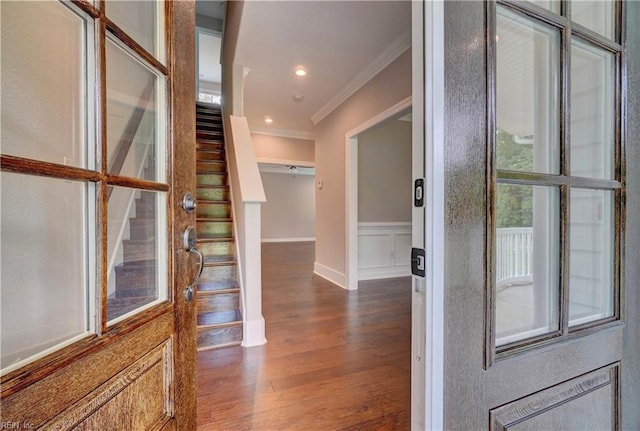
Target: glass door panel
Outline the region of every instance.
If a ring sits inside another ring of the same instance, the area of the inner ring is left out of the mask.
[[[167,298],[167,221],[166,214],[167,198],[166,193],[119,187],[109,187],[108,216],[107,234],[108,238],[108,272],[107,317],[109,322],[115,321],[137,309]]]
[[[164,2],[155,0],[132,1],[112,0],[106,1],[106,13],[109,18],[147,51],[164,65],[166,56],[165,51],[165,32],[164,34],[165,23]]]
[[[497,187],[496,228],[496,345],[498,346],[551,332],[559,329],[559,191],[557,187],[525,186],[499,184]]]
[[[2,152],[5,154],[77,167],[94,168],[91,150],[85,145],[93,127],[93,117],[87,113],[87,87],[93,89],[93,78],[87,71],[93,56],[91,45],[86,42],[92,39],[93,23],[87,22],[84,16],[72,6],[67,7],[62,2],[2,2],[1,13],[2,66],[1,105],[1,132]]]
[[[571,3],[571,15],[573,21],[593,31],[610,39],[614,39],[616,30],[616,17],[615,15],[616,1],[608,0],[586,1],[588,0],[573,0]]]
[[[559,166],[559,60],[560,34],[556,29],[537,23],[498,7],[496,38],[496,119],[498,132],[497,169],[546,173],[559,173]]]
[[[614,159],[613,155],[614,141],[614,63],[614,58],[613,54],[574,39],[571,49],[571,120],[570,124],[571,140],[571,174],[575,176],[604,179],[612,179],[614,174]]]
[[[111,174],[162,182],[166,181],[166,140],[164,129],[165,78],[156,74],[153,70],[138,60],[127,50],[108,38],[106,47],[107,105],[107,160],[108,170]]]
[[[604,190],[572,189],[571,193],[570,256],[569,315],[569,325],[572,326],[612,316],[614,300],[613,295],[613,283],[614,209],[613,192]]]
[[[94,208],[94,184],[19,174],[0,172],[2,202],[0,213],[2,221],[1,262],[2,281],[0,285],[1,303],[1,364],[2,374],[51,349],[72,341],[92,330],[94,312],[90,298],[94,283],[92,259],[93,251],[88,244],[89,238],[94,237],[92,225],[88,224],[89,217],[95,217],[90,208]]]

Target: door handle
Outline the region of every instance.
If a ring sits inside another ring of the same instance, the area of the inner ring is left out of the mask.
[[[192,283],[188,285],[184,292],[186,301],[190,303],[193,299],[195,291],[194,288],[202,273],[204,268],[204,257],[201,251],[197,249],[196,232],[193,226],[187,226],[183,234],[183,249],[189,253],[195,253],[199,258],[199,268],[196,276]]]

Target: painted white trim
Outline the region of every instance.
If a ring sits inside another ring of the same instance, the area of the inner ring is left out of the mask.
[[[345,274],[336,271],[331,268],[320,263],[316,261],[314,264],[314,274],[319,276],[338,286],[346,290],[349,290],[346,285],[346,279]]]
[[[409,96],[392,106],[354,128],[349,131],[345,134],[348,137],[353,137],[379,124],[412,107],[412,96]]]
[[[240,117],[231,115],[229,117],[234,156],[233,161],[236,165],[239,188],[241,194],[242,202],[266,202],[266,197],[264,191],[252,142],[246,117]]]
[[[296,130],[288,129],[279,129],[259,127],[251,127],[251,133],[254,134],[279,137],[315,141],[315,136],[312,132],[308,132]]]
[[[268,164],[287,165],[293,165],[303,167],[315,168],[315,162],[309,161],[293,160],[285,159],[263,158],[258,158],[257,161],[260,164],[264,163]]]
[[[407,227],[410,229],[412,226],[412,222],[359,222],[358,225],[359,228],[372,228],[381,229],[391,227],[395,228],[400,227]]]
[[[264,335],[265,333],[265,319],[261,316],[254,320],[245,320],[244,324],[245,332],[243,340],[241,345],[244,347],[248,347],[261,345],[265,344],[267,340]]]
[[[359,278],[360,281],[383,279],[391,278],[406,277],[411,276],[411,270],[410,266],[404,266],[400,267],[392,267],[378,268],[360,269]]]
[[[425,72],[425,87],[423,92],[425,99],[425,164],[426,168],[425,195],[426,219],[425,225],[426,275],[426,317],[425,321],[426,341],[426,348],[424,365],[426,381],[425,390],[425,428],[432,430],[444,429],[444,315],[445,267],[444,263],[445,249],[444,245],[445,231],[445,178],[444,163],[445,138],[444,134],[445,114],[444,110],[445,92],[445,72],[444,67],[445,59],[444,32],[445,24],[444,2],[440,1],[424,2],[424,36],[425,46],[423,52]]]
[[[315,237],[294,237],[290,238],[264,238],[262,239],[262,243],[269,243],[290,242],[315,242]]]
[[[299,166],[299,169],[292,170],[282,165],[269,165],[259,164],[259,168],[260,172],[267,173],[272,173],[284,175],[302,175],[315,176],[315,167],[305,167]]]
[[[346,100],[389,65],[408,49],[411,47],[411,30],[405,32],[383,51],[380,55],[369,64],[339,92],[314,114],[310,117],[315,126],[316,125]]]
[[[411,108],[412,104],[412,97],[409,96],[387,109],[349,131],[345,135],[345,186],[346,230],[345,234],[346,242],[346,284],[350,290],[356,290],[358,286],[358,165],[358,142],[357,135],[369,129],[374,126],[383,122],[407,109]]]

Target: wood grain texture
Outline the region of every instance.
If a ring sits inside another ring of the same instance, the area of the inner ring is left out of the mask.
[[[93,429],[152,429],[154,425],[166,423],[172,416],[171,376],[172,372],[171,349],[171,341],[167,341],[112,378],[48,423],[43,428],[52,430]],[[128,414],[121,414],[124,410]]]
[[[175,398],[174,402],[175,422],[176,429],[188,431],[196,429],[196,311],[195,302],[186,302],[184,291],[194,278],[196,269],[196,260],[193,254],[182,251],[182,232],[189,225],[196,226],[195,213],[188,214],[181,207],[182,196],[188,191],[194,196],[196,191],[195,158],[195,111],[193,106],[195,99],[195,0],[179,1],[165,2],[168,26],[172,29],[168,35],[170,122],[169,136],[171,140],[170,161],[172,168],[169,181],[172,185],[170,211],[172,216],[173,224],[170,228],[173,234],[170,238],[170,249],[176,251],[172,254],[173,282],[171,293],[175,307],[175,325],[174,360],[176,364],[174,376]]]
[[[92,353],[84,355],[65,367],[42,378],[18,392],[2,398],[2,414],[3,420],[26,422],[39,426],[49,421],[86,396],[109,379],[138,360],[154,348],[166,341],[166,335],[173,331],[173,317],[171,312],[167,312],[125,336],[116,337],[113,343],[103,346]],[[100,372],[87,372],[94,369]]]
[[[622,277],[624,304],[623,317],[625,321],[623,364],[630,364],[621,370],[621,385],[622,407],[621,429],[626,430],[640,429],[640,365],[640,295],[640,129],[640,49],[640,2],[629,1],[623,4],[627,9],[626,41],[627,65],[623,74],[627,79],[626,115],[623,119],[627,126],[625,144],[623,149],[626,160],[626,183],[627,187],[626,202],[626,234],[624,240],[624,252]]]
[[[494,172],[487,159],[488,133],[492,133],[495,113],[488,104],[494,87],[487,74],[488,62],[496,61],[487,51],[487,41],[495,35],[486,31],[488,10],[496,6],[493,2],[445,2],[445,193],[446,198],[445,231],[445,357],[444,417],[446,429],[486,429],[489,423],[489,411],[557,385],[620,361],[623,376],[627,365],[638,359],[621,361],[627,346],[623,339],[624,326],[618,322],[612,322],[566,335],[551,345],[540,344],[497,359],[486,367],[487,349],[493,349],[493,342],[486,342],[487,323],[493,317],[487,290],[487,278],[492,275],[486,264],[486,253],[493,245],[485,228],[490,213],[487,209],[487,194],[494,180],[486,177]],[[550,424],[557,420],[557,428],[569,429],[579,416],[578,409],[557,417],[549,415]],[[597,395],[591,400],[604,410],[612,398]],[[616,182],[601,182],[600,187],[617,187]],[[627,332],[627,339],[638,338],[637,327],[634,332]],[[503,1],[508,6],[521,7],[521,2]],[[596,186],[595,182],[579,182],[588,187]],[[637,396],[625,402],[638,404]],[[514,175],[512,180],[517,182],[523,178]],[[640,307],[635,304],[633,313],[637,313]]]
[[[198,353],[198,430],[408,430],[410,426],[410,361],[411,283],[409,278],[361,282],[359,291],[346,291],[313,274],[314,243],[268,243],[263,245],[263,307],[268,343],[263,346],[247,348],[234,347]]]
[[[486,206],[487,84],[485,41],[485,10],[492,3],[468,1],[444,2],[445,26],[444,37],[445,63],[444,67],[445,85],[445,144],[445,171],[444,188],[445,204],[444,239],[445,243],[444,352],[444,428],[455,430],[477,429],[488,424],[488,408],[486,404],[485,377],[483,370],[485,351],[485,294]]]
[[[593,412],[586,411],[578,418],[573,418],[573,429],[616,429],[612,421],[617,410],[617,377],[619,370],[618,366],[612,366],[576,378],[569,381],[521,399],[491,411],[491,430],[506,430],[513,429],[528,421],[540,420],[536,417],[555,409],[553,413],[554,417],[560,416],[575,408],[578,403],[582,404],[580,408],[584,409],[587,396],[593,392],[605,389],[603,396],[596,398],[600,401],[596,404],[592,398],[588,404],[590,409],[599,413],[595,416]],[[606,428],[598,427],[585,428],[585,425],[594,421],[606,424]],[[580,421],[582,426],[577,425]]]

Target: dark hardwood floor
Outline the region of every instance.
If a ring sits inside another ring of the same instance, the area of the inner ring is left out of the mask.
[[[410,426],[410,367],[411,289],[410,278],[362,282],[358,291],[348,292],[313,274],[314,243],[268,243],[263,245],[263,312],[266,322],[267,345],[252,348],[232,347],[198,353],[198,430],[255,430],[259,431],[280,430],[408,430]]]

